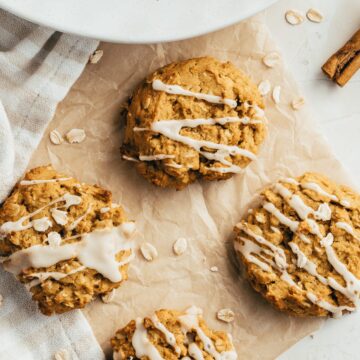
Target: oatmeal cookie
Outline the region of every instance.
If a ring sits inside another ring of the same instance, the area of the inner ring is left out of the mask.
[[[294,316],[316,316],[321,317],[330,316],[337,317],[354,310],[359,301],[360,291],[360,198],[358,194],[346,186],[336,184],[325,177],[315,173],[307,173],[295,179],[291,178],[281,179],[272,186],[265,189],[261,194],[262,200],[260,204],[249,211],[242,221],[235,226],[236,237],[235,242],[235,249],[245,269],[250,282],[256,291],[277,308]]]
[[[230,178],[234,173],[240,173],[254,159],[265,136],[265,124],[262,98],[257,88],[244,73],[229,62],[223,62],[210,57],[202,57],[188,60],[168,65],[151,74],[136,90],[130,102],[127,114],[124,142],[122,148],[123,159],[133,162],[138,172],[155,185],[182,189],[199,178],[210,180],[218,180]]]
[[[81,183],[76,179],[57,172],[50,166],[34,168],[25,175],[25,179],[19,182],[0,209],[0,255],[5,269],[15,275],[30,291],[34,300],[38,302],[41,312],[47,315],[54,313],[62,313],[77,308],[82,308],[98,295],[105,294],[118,287],[127,277],[127,266],[133,255],[131,236],[135,230],[133,222],[128,222],[122,208],[112,202],[112,193],[98,186]]]
[[[231,335],[221,331],[216,331],[209,329],[202,317],[202,310],[193,306],[183,312],[172,310],[158,310],[151,317],[147,317],[143,319],[139,318],[131,321],[123,328],[117,331],[115,335],[111,340],[111,344],[114,350],[114,359],[128,359],[139,360],[162,359],[170,360],[183,359],[203,359],[207,360],[216,359],[234,360],[238,358],[232,343]]]

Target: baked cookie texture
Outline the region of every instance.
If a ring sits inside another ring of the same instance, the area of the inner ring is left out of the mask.
[[[211,57],[203,57],[170,64],[156,71],[141,83],[131,98],[127,113],[124,142],[121,150],[124,159],[133,161],[138,172],[156,186],[182,189],[199,178],[210,180],[229,179],[234,173],[238,173],[254,159],[265,136],[264,107],[262,98],[256,86],[251,81],[248,76],[229,62],[223,62]]]
[[[130,359],[137,360],[164,359],[168,360],[185,359],[203,359],[207,360],[216,359],[233,360],[237,359],[237,355],[232,343],[231,335],[224,332],[211,330],[206,324],[202,317],[202,310],[193,306],[183,312],[174,310],[167,310],[163,309],[156,311],[152,316],[130,321],[125,327],[117,331],[115,335],[111,340],[111,344],[114,350],[114,360],[121,360]]]
[[[111,192],[98,186],[81,183],[77,179],[56,172],[50,165],[33,169],[26,173],[24,180],[18,183],[0,209],[0,255],[5,269],[13,273],[30,291],[33,299],[37,302],[42,313],[49,315],[83,307],[98,295],[106,294],[126,280],[128,264],[133,255],[131,236],[134,231],[134,223],[127,222],[125,214],[121,207],[112,203],[112,196]]]
[[[306,173],[296,179],[290,178],[282,179],[262,192],[260,205],[250,209],[248,213],[235,227],[235,249],[246,270],[247,276],[253,288],[278,309],[294,316],[315,316],[322,317],[329,316],[338,317],[355,309],[359,301],[360,291],[360,198],[358,194],[346,186],[336,184],[322,175],[314,173]]]

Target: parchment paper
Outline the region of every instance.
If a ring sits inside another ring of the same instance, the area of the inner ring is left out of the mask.
[[[277,49],[260,15],[233,27],[198,38],[169,44],[134,46],[103,43],[104,56],[97,65],[88,65],[83,74],[58,109],[56,114],[31,162],[31,166],[51,163],[59,170],[66,171],[84,181],[99,184],[112,190],[115,201],[125,205],[131,218],[136,220],[140,234],[137,239],[138,244],[145,241],[155,244],[160,256],[150,264],[139,255],[130,265],[129,279],[117,290],[115,300],[107,305],[98,300],[83,310],[105,352],[110,353],[109,340],[116,330],[137,316],[144,316],[159,308],[172,308],[183,309],[193,304],[201,307],[210,326],[232,332],[239,359],[272,359],[303,337],[318,328],[322,321],[314,319],[295,319],[276,311],[251,289],[240,273],[230,242],[234,224],[240,219],[259,190],[281,176],[298,175],[309,170],[323,172],[337,181],[351,185],[348,177],[305,109],[295,112],[288,106],[291,100],[299,96],[296,85],[283,64],[273,69],[266,68],[261,61],[264,54]],[[170,62],[203,55],[212,55],[224,60],[230,60],[248,73],[256,83],[267,78],[274,85],[282,85],[281,103],[277,105],[267,96],[268,135],[257,160],[248,167],[246,173],[223,182],[197,183],[180,192],[156,188],[138,176],[131,164],[122,161],[119,152],[122,128],[120,117],[121,105],[140,81],[150,72]],[[64,133],[74,127],[84,128],[88,138],[79,145],[65,144],[56,147],[49,142],[48,132],[55,128]],[[233,324],[220,323],[215,317],[216,311],[227,306],[237,314]],[[184,255],[177,257],[172,253],[173,242],[180,237],[186,237],[190,246]],[[210,266],[218,266],[219,273],[210,272]]]

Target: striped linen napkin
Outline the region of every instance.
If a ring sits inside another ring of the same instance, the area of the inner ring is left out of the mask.
[[[28,22],[0,10],[0,202],[2,202],[25,169],[33,151],[37,146],[47,125],[54,114],[57,105],[65,96],[86,65],[90,54],[96,49],[99,42],[60,33]],[[87,359],[95,360],[105,358],[99,346],[86,319],[79,310],[59,316],[46,317],[39,312],[24,287],[15,280],[13,276],[0,269],[0,359],[9,360],[15,359],[30,360],[60,359],[64,360]]]

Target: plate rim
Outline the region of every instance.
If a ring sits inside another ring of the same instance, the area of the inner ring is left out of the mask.
[[[26,11],[22,11],[17,8],[14,8],[8,0],[0,0],[0,8],[14,15],[38,25],[68,34],[74,35],[106,42],[128,44],[150,44],[177,41],[193,38],[217,31],[233,25],[262,11],[275,4],[278,0],[267,0],[255,7],[243,12],[239,13],[239,16],[231,18],[227,21],[223,21],[215,26],[209,26],[197,31],[184,34],[166,36],[166,34],[151,39],[146,37],[130,38],[122,37],[118,34],[99,34],[97,35],[88,30],[81,32],[74,30],[70,24],[62,24],[51,22],[52,21],[47,22],[40,18],[36,17],[36,15],[30,14]]]

